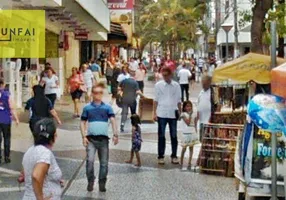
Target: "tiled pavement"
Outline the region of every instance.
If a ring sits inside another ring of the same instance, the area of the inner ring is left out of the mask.
[[[106,199],[111,200],[154,200],[183,200],[187,199],[194,200],[209,200],[214,199],[233,200],[237,199],[235,188],[234,179],[200,174],[189,171],[185,169],[181,170],[179,166],[170,164],[170,159],[167,155],[170,155],[170,144],[168,135],[167,137],[166,162],[166,166],[158,166],[156,157],[157,147],[157,137],[156,132],[157,128],[157,124],[143,124],[143,141],[141,155],[143,166],[139,169],[124,163],[124,160],[128,159],[130,146],[130,125],[126,129],[126,133],[120,135],[120,143],[116,146],[110,144],[110,158],[109,173],[107,187],[108,190],[106,194],[99,193],[97,186],[93,193],[86,193],[85,166],[83,162],[85,157],[85,151],[81,143],[81,139],[79,131],[79,119],[71,119],[71,103],[69,98],[64,98],[58,104],[57,108],[64,124],[58,131],[58,137],[57,142],[54,148],[54,153],[61,168],[68,187],[63,199],[68,200],[102,200]],[[17,127],[13,127],[12,144],[12,163],[8,165],[4,164],[0,165],[0,200],[14,200],[21,199],[23,192],[23,185],[20,192],[16,181],[17,175],[21,169],[21,163],[23,154],[32,143],[32,138],[27,123],[22,123]],[[145,91],[147,97],[153,97],[153,83],[147,83]],[[191,94],[191,100],[195,102],[199,87],[196,87],[195,92]],[[117,120],[120,120],[120,109],[114,107],[117,114]],[[198,155],[199,146],[197,145],[195,159]],[[105,101],[109,102],[109,97],[105,95]],[[95,167],[98,172],[98,165],[97,161]],[[180,154],[180,146],[177,153]]]

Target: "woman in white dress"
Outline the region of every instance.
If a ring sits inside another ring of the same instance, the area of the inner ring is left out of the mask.
[[[51,151],[57,137],[56,130],[56,126],[53,120],[54,119],[46,118],[39,121],[35,124],[34,131],[35,134],[34,139],[34,145],[28,149],[24,155],[22,163],[23,167],[23,182],[25,182],[25,191],[24,195],[23,200],[60,200],[62,191],[62,173],[59,167],[52,151]]]

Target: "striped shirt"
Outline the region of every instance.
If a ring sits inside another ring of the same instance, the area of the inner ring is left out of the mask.
[[[88,131],[87,135],[90,136],[107,136],[108,138],[108,123],[110,118],[115,116],[114,112],[111,106],[102,102],[101,104],[96,104],[93,102],[91,103],[86,105],[83,110],[81,117],[82,122],[83,121],[87,121],[88,123]]]

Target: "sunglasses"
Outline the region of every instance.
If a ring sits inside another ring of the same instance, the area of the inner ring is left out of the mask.
[[[99,94],[103,94],[103,91],[94,91],[93,94],[98,95]]]

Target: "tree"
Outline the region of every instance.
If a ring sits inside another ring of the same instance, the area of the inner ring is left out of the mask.
[[[170,50],[176,49],[185,50],[188,48],[192,47],[196,44],[197,38],[196,34],[199,23],[203,18],[206,8],[205,3],[201,3],[197,0],[158,0],[158,1],[148,5],[144,7],[144,9],[140,17],[140,23],[142,26],[142,40],[151,42],[155,41],[160,43],[161,46],[166,47]]]
[[[265,31],[265,17],[268,12],[272,7],[273,3],[273,0],[255,0],[255,4],[252,10],[253,14],[252,17],[251,36],[251,51],[254,52],[259,53],[263,53],[263,34]]]

